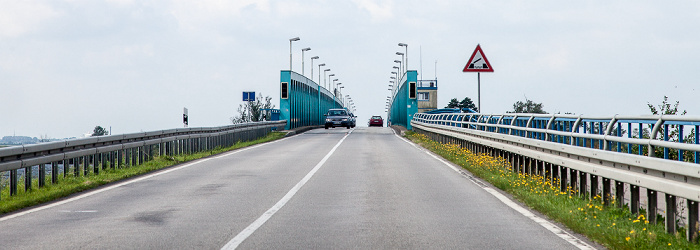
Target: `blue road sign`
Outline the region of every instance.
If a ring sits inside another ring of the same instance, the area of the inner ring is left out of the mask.
[[[243,92],[243,101],[255,101],[255,92]]]

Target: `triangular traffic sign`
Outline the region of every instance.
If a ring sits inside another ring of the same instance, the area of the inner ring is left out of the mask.
[[[463,70],[463,72],[494,72],[494,71],[488,60],[481,49],[480,45],[477,46]]]

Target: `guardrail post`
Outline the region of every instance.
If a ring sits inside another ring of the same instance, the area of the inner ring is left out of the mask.
[[[634,185],[630,185],[630,212],[635,215],[639,215],[640,199],[640,193],[639,186]]]
[[[17,190],[18,174],[16,169],[14,170],[10,170],[10,196],[16,195],[17,194]]]
[[[571,191],[569,192],[574,194],[579,190],[577,190],[578,185],[577,184],[578,178],[577,171],[574,169],[569,169],[570,185]]]
[[[44,187],[45,185],[46,164],[40,164],[39,167],[38,187]]]
[[[658,195],[656,191],[655,190],[647,189],[647,200],[648,198],[647,207],[647,220],[651,222],[649,223],[656,224],[657,222],[657,213],[658,199]]]
[[[567,177],[567,168],[562,166],[558,166],[556,167],[560,169],[560,192],[567,192],[567,186],[568,182]]]
[[[676,197],[672,195],[666,194],[665,193],[666,207],[666,229],[668,233],[675,234],[677,229],[676,226],[676,216],[677,212]]]
[[[550,163],[546,163],[549,167],[551,170],[552,176],[551,180],[552,185],[556,186],[559,183],[556,183],[560,180],[559,175],[559,170],[558,166],[555,165]]]
[[[123,167],[123,158],[124,150],[121,149],[117,151],[117,160],[116,158],[117,165],[119,168]]]
[[[54,185],[57,181],[58,177],[58,162],[52,162],[52,169],[51,173],[52,177],[52,182]]]
[[[32,189],[32,166],[30,166],[25,168],[24,178],[25,182],[25,192]]]
[[[609,206],[611,202],[611,190],[610,179],[606,178],[603,178],[603,188],[602,192],[603,196],[603,202],[604,206]]]
[[[688,212],[688,224],[687,237],[688,241],[692,242],[696,242],[698,238],[698,234],[700,230],[700,222],[699,217],[698,202],[691,200],[687,200]]]
[[[131,166],[137,166],[138,154],[138,147],[134,147],[136,148],[131,148]]]
[[[99,160],[98,158],[99,154],[95,154],[92,158],[93,168],[94,174],[97,175],[99,174],[99,168],[100,170],[99,164]]]
[[[88,176],[89,162],[89,156],[83,156],[81,157],[80,157],[82,162],[83,168],[83,174],[84,176]]]
[[[616,181],[615,182],[615,198],[617,205],[618,208],[622,208],[624,204],[624,182]]]
[[[598,176],[596,175],[592,175],[591,173],[590,177],[591,181],[591,186],[590,195],[593,199],[598,195],[599,191],[598,187],[599,185]]]
[[[138,165],[142,165],[144,161],[144,156],[145,150],[144,146],[139,146],[141,147],[137,147],[139,157],[138,158]]]
[[[583,172],[584,171],[579,171],[579,195],[582,197],[586,197],[587,195],[587,189],[586,191],[587,185],[587,173]]]

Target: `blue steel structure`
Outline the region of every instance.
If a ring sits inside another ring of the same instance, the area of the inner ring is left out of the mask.
[[[405,127],[410,130],[412,129],[410,122],[412,120],[413,116],[418,110],[416,95],[417,95],[417,70],[408,70],[400,79],[398,85],[394,90],[392,97],[389,101],[390,105],[388,108],[388,117],[390,125],[400,125]]]
[[[285,129],[289,129],[306,126],[323,125],[325,121],[323,115],[328,109],[335,108],[344,108],[342,99],[341,99],[325,88],[304,76],[292,71],[282,69],[280,77],[280,120],[288,120]]]

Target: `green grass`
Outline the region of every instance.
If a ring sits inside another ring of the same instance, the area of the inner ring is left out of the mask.
[[[257,140],[245,142],[239,142],[230,147],[224,148],[217,148],[210,151],[187,155],[171,156],[157,156],[154,160],[145,162],[141,165],[112,169],[101,170],[99,174],[95,174],[90,172],[88,176],[82,176],[82,168],[80,177],[74,177],[72,170],[65,179],[61,173],[56,184],[51,184],[49,179],[44,187],[38,189],[38,182],[35,177],[32,189],[25,192],[23,179],[18,181],[18,194],[9,197],[9,189],[7,186],[7,180],[3,180],[3,187],[0,193],[0,215],[69,196],[76,193],[91,189],[110,183],[141,175],[176,165],[182,163],[241,148],[256,144],[272,141],[284,137],[285,133],[279,132],[272,132],[266,136]]]
[[[583,197],[574,191],[560,192],[559,187],[552,185],[552,181],[541,176],[530,176],[513,172],[509,170],[507,162],[502,158],[494,158],[484,154],[475,154],[456,145],[438,143],[423,135],[412,132],[407,132],[406,137],[452,162],[461,166],[470,172],[498,188],[507,192],[526,205],[565,225],[572,230],[586,236],[590,239],[612,249],[700,249],[700,244],[688,242],[685,238],[685,230],[681,229],[677,234],[667,234],[662,220],[657,224],[650,223],[644,215],[635,215],[630,213],[628,209],[611,206],[603,206],[599,196],[591,198]]]

